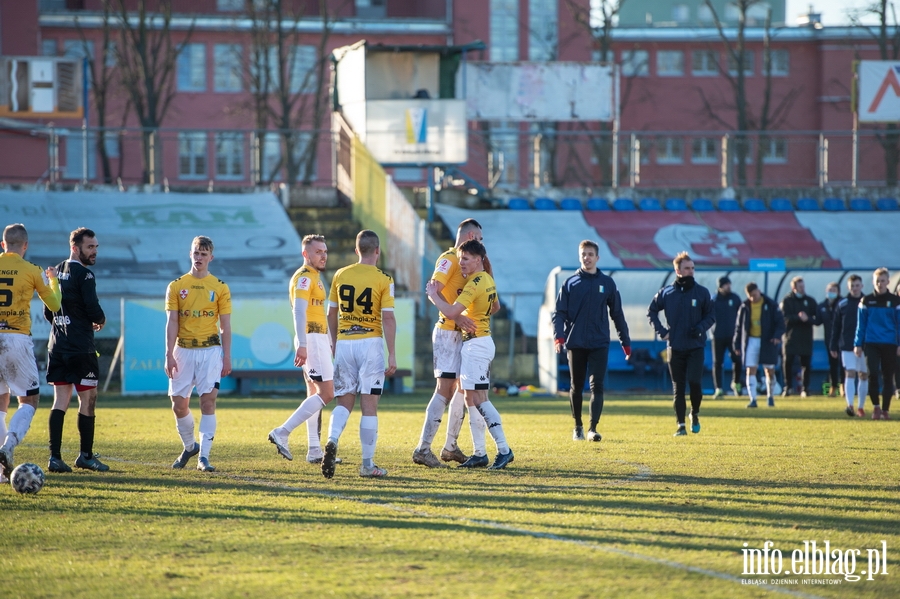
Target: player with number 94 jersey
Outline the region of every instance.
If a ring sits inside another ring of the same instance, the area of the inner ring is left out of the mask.
[[[373,265],[358,263],[339,269],[333,277],[329,300],[330,306],[338,307],[338,340],[381,338],[383,333],[382,310],[394,310],[394,283],[392,277]]]

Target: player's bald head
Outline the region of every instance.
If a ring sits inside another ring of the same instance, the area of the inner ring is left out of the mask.
[[[3,241],[7,250],[16,250],[22,248],[28,240],[27,230],[23,224],[11,224],[6,227],[3,232]]]

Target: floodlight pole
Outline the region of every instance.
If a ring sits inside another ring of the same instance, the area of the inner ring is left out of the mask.
[[[858,136],[858,109],[853,111],[852,138],[851,174],[851,186],[853,189],[857,189],[858,166],[858,153],[859,149]]]
[[[83,100],[83,120],[82,127],[83,131],[82,148],[82,169],[83,171],[82,182],[83,187],[87,185],[88,173],[88,135],[89,113],[88,88],[88,79],[87,75],[88,69],[88,57],[87,54],[83,57],[82,70]]]
[[[620,84],[620,73],[619,64],[613,65],[613,78],[612,82],[613,90],[613,116],[612,139],[612,163],[611,168],[612,186],[613,190],[618,190],[618,147],[619,143],[618,139],[620,124]]]

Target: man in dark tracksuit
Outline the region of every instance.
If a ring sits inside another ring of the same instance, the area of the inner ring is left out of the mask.
[[[730,354],[733,366],[731,388],[737,396],[741,393],[741,366],[740,355],[733,350],[733,341],[736,316],[741,303],[740,297],[731,290],[731,280],[726,276],[718,278],[718,290],[713,299],[715,314],[715,325],[712,343],[713,374],[715,391],[713,398],[718,399],[724,395],[723,365],[726,349]]]
[[[874,406],[873,413],[873,420],[888,420],[890,404],[894,390],[894,369],[896,365],[896,357],[900,351],[900,297],[888,291],[889,271],[885,268],[879,268],[874,272],[873,279],[875,291],[863,297],[858,307],[858,319],[854,343],[854,352],[858,357],[865,353],[869,376],[869,395]],[[883,406],[879,400],[880,373],[884,378]]]
[[[834,318],[838,305],[841,300],[838,282],[830,282],[826,288],[826,299],[819,304],[817,310],[817,320],[824,328],[824,342],[827,350],[829,348]],[[839,388],[843,383],[841,360],[839,354],[832,355],[830,350],[828,354],[829,366],[829,397],[836,397]]]
[[[674,436],[686,436],[685,425],[686,406],[685,395],[686,385],[690,387],[692,433],[700,433],[699,411],[702,399],[701,379],[703,370],[706,333],[715,322],[715,315],[709,291],[694,281],[694,264],[687,252],[682,252],[673,259],[676,276],[675,283],[660,290],[654,297],[648,309],[648,318],[659,337],[667,342],[669,370],[673,381],[674,406],[678,428]],[[658,315],[664,311],[667,326],[663,326]]]
[[[759,366],[764,367],[767,391],[767,403],[769,407],[775,407],[773,392],[775,381],[775,367],[778,356],[778,350],[784,330],[784,318],[776,302],[761,292],[755,282],[749,282],[745,288],[747,299],[740,307],[736,321],[734,337],[734,349],[740,354],[747,373],[747,391],[749,399],[748,408],[757,408],[757,373]]]
[[[603,383],[607,369],[610,335],[608,318],[612,318],[626,358],[630,357],[630,338],[622,307],[620,295],[612,278],[600,272],[597,267],[599,245],[586,239],[579,246],[580,269],[564,282],[558,293],[553,319],[556,349],[558,353],[566,348],[571,378],[570,403],[575,425],[573,440],[584,440],[582,417],[583,391],[586,372],[590,372],[591,401],[590,406],[590,427],[586,438],[592,441],[601,441],[601,436],[596,429],[602,412],[604,401]]]
[[[853,350],[858,317],[858,306],[863,297],[862,290],[862,280],[859,275],[853,274],[848,278],[848,295],[839,301],[834,311],[834,316],[830,338],[826,338],[831,356],[841,359],[844,369],[844,396],[847,402],[846,414],[851,417],[856,416],[863,417],[866,396],[868,391],[868,368],[864,358],[855,354]],[[857,408],[854,412],[854,399],[858,395]]]
[[[809,393],[813,347],[813,326],[820,324],[818,318],[817,301],[805,294],[805,283],[801,277],[794,277],[791,281],[791,293],[784,297],[781,304],[781,308],[785,322],[783,353],[784,396],[789,396],[794,383],[794,373],[793,366],[794,358],[798,357],[801,364],[802,382],[801,397],[806,397]]]

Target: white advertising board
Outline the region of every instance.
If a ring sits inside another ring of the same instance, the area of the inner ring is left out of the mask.
[[[386,165],[464,164],[467,160],[466,106],[463,100],[390,100],[366,102],[366,126],[363,141],[379,163]]]
[[[859,62],[858,71],[858,114],[859,122],[900,122],[900,61],[864,61]]]

